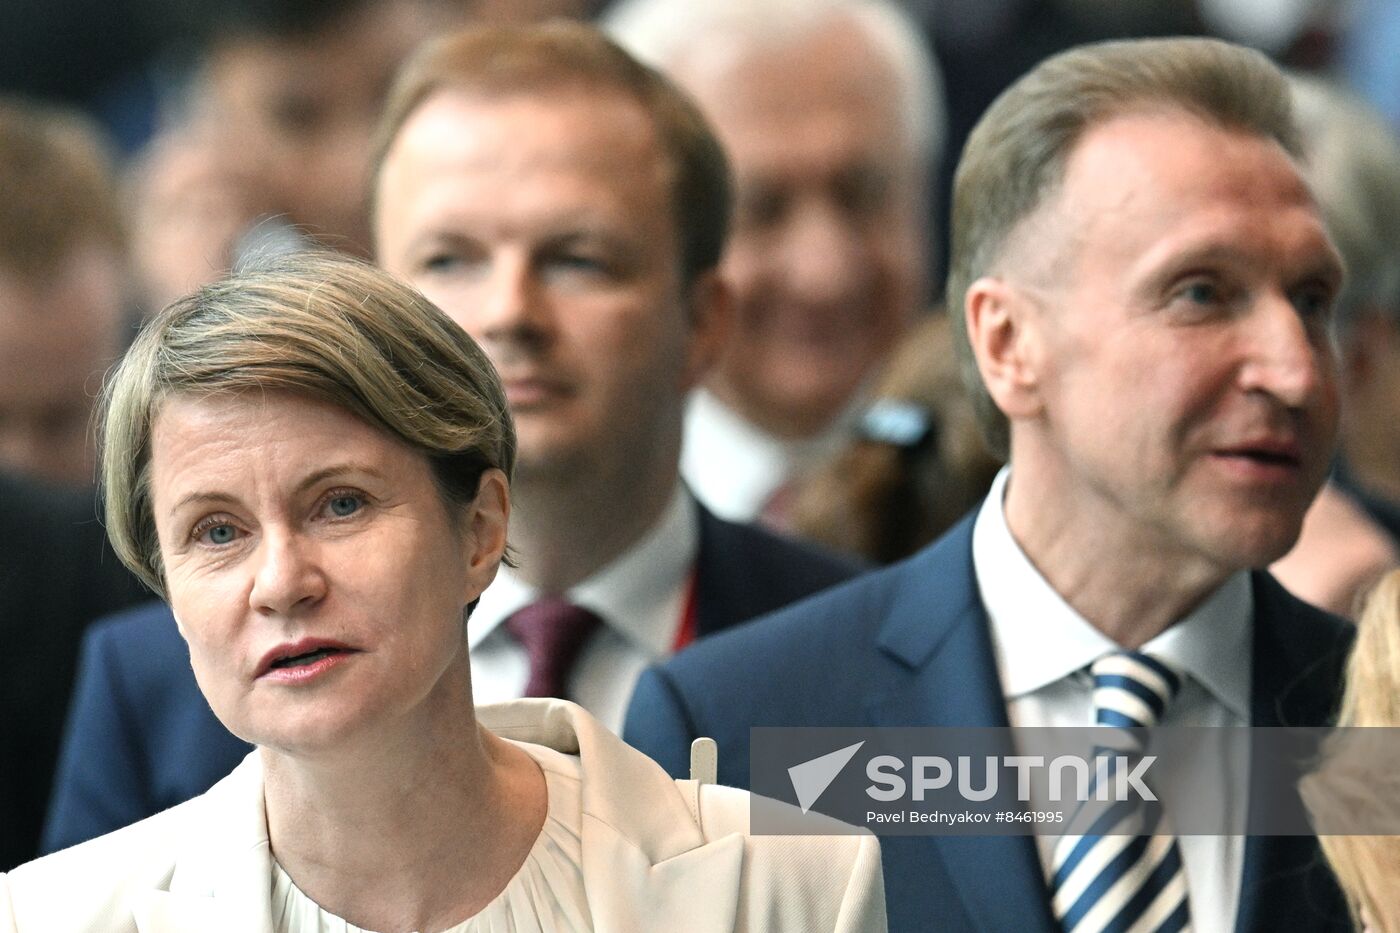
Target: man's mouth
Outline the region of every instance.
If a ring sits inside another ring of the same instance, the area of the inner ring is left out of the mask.
[[[1304,459],[1301,445],[1294,441],[1278,440],[1254,443],[1247,443],[1215,451],[1215,456],[1243,468],[1268,474],[1295,473],[1302,468]]]

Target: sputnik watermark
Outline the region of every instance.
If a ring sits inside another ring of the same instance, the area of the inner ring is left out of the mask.
[[[1364,820],[1329,814],[1330,823],[1315,827],[1316,816],[1302,805],[1298,782],[1336,752],[1338,730],[1265,728],[1060,729],[844,728],[755,728],[750,735],[750,785],[755,794],[751,824],[756,833],[832,832],[832,819],[887,835],[983,835],[1084,833],[1087,826],[1115,824],[1105,833],[1133,833],[1133,821],[1108,819],[1127,805],[1167,814],[1176,835],[1296,835],[1362,833],[1400,834],[1400,801],[1379,816],[1368,811]],[[1361,750],[1348,754],[1383,776],[1400,771],[1400,730],[1350,730],[1369,734]]]
[[[1076,755],[1060,755],[1047,762],[1043,755],[985,756],[978,767],[971,756],[957,756],[956,761],[956,791],[963,800],[979,803],[997,798],[1000,789],[1000,776],[1006,769],[1015,772],[1016,800],[1025,804],[1032,800],[1032,781],[1036,771],[1044,770],[1047,776],[1047,800],[1054,803],[1100,801],[1158,800],[1144,778],[1158,757],[1096,754],[1091,761]],[[930,793],[951,787],[955,766],[947,758],[936,756],[914,756],[909,762],[911,778],[907,781],[902,772],[907,762],[892,755],[881,755],[869,760],[865,769],[871,783],[866,792],[872,799],[887,802],[908,798],[923,802]]]

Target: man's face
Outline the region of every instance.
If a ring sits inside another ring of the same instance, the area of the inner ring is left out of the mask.
[[[754,49],[741,57],[701,56],[680,63],[675,76],[694,93],[732,159],[737,191],[735,223],[723,267],[736,293],[736,332],[710,381],[711,388],[728,404],[771,433],[798,438],[822,430],[838,415],[906,328],[921,298],[925,262],[924,169],[900,120],[899,94],[894,75],[850,24],[841,21],[791,44]]]
[[[48,273],[35,279],[0,268],[0,466],[55,482],[82,485],[93,483],[93,451],[90,439],[90,417],[103,372],[117,352],[123,305],[123,279],[118,260],[109,248],[93,244],[77,248]]]
[[[1336,365],[1328,326],[1341,275],[1339,261],[1308,193],[1287,153],[1271,141],[1211,126],[1178,111],[1116,117],[1088,130],[1070,156],[1062,187],[1004,260],[1024,280],[1030,306],[1024,351],[1038,398],[1037,418],[1012,424],[1013,485],[1024,474],[1036,488],[1055,490],[1055,501],[1037,505],[1101,540],[1132,543],[1135,553],[1191,561],[1215,574],[1265,565],[1288,550],[1328,467],[1337,425]]]
[[[372,137],[384,96],[402,59],[433,30],[434,22],[416,0],[373,0],[305,38],[268,38],[234,41],[217,50],[210,63],[210,85],[227,125],[221,127],[269,191],[269,211],[284,212],[292,223],[301,224],[336,248],[367,253],[370,238],[363,193]]]
[[[676,462],[683,397],[699,374],[698,335],[706,321],[684,305],[668,166],[646,114],[632,101],[613,93],[581,90],[544,95],[474,96],[458,91],[440,91],[409,117],[385,159],[376,192],[376,243],[380,263],[419,288],[481,344],[501,375],[519,437],[520,475],[575,476],[597,466],[612,470],[656,458]]]

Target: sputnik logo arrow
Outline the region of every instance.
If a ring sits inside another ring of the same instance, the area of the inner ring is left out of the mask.
[[[862,741],[788,768],[788,772],[801,810],[805,815],[864,744]]]

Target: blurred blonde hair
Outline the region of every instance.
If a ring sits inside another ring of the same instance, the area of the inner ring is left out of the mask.
[[[1346,743],[1332,742],[1320,767],[1301,782],[1299,790],[1315,822],[1325,831],[1318,836],[1321,847],[1338,878],[1360,927],[1362,915],[1382,930],[1395,931],[1400,920],[1400,898],[1378,896],[1385,886],[1400,892],[1400,835],[1325,834],[1326,827],[1357,828],[1375,820],[1393,824],[1400,804],[1400,768],[1392,767],[1400,750],[1381,747],[1394,741],[1389,731],[1377,742],[1358,741],[1351,735]],[[1384,576],[1371,593],[1359,620],[1356,642],[1347,666],[1346,686],[1337,725],[1347,727],[1400,728],[1400,569]]]

